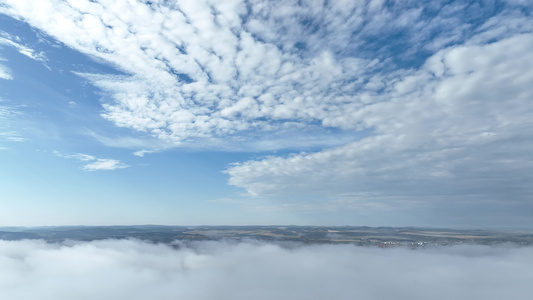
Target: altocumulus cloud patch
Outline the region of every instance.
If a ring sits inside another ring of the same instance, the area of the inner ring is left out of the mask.
[[[26,69],[9,56],[15,53],[47,68],[47,73],[64,76],[98,91],[99,102],[79,95],[49,108],[69,107],[62,113],[77,126],[58,126],[59,131],[83,132],[108,147],[131,148],[138,157],[171,148],[208,149],[213,156],[228,157],[218,151],[242,151],[225,170],[229,184],[273,203],[266,209],[290,212],[346,212],[347,222],[364,222],[356,215],[406,224],[430,222],[451,224],[531,227],[533,158],[532,154],[533,76],[533,5],[526,1],[395,1],[272,1],[241,0],[211,1],[44,0],[38,1],[0,0],[0,12],[8,23],[17,24],[6,32],[0,32],[0,44],[5,50],[5,59],[0,58],[0,83],[15,87]],[[82,171],[113,170],[127,168],[125,157],[83,159]],[[8,142],[32,140],[22,132],[0,129],[0,149],[8,150]],[[72,139],[72,153],[104,153],[90,148],[83,149]],[[394,211],[406,215],[393,221],[386,214]],[[70,114],[91,115],[87,118],[70,118]],[[342,224],[338,214],[328,222]],[[135,174],[138,165],[132,164],[128,174]],[[18,36],[20,27],[32,32]],[[73,64],[70,54],[83,59]],[[54,56],[68,48],[69,55]],[[127,132],[140,138],[121,136]],[[158,159],[166,159],[166,154],[157,154]],[[251,203],[259,211],[265,208]],[[243,153],[260,152],[259,156]],[[53,116],[48,120],[64,120]]]
[[[39,241],[0,241],[0,298],[5,299],[56,299],[235,299],[384,299],[388,298],[403,299],[528,299],[533,291],[529,281],[533,276],[533,248],[474,246],[445,247],[421,250],[364,248],[350,245],[296,246],[289,247],[252,241],[239,243],[209,242],[178,244],[176,248],[133,240],[107,240],[87,243],[49,244]]]

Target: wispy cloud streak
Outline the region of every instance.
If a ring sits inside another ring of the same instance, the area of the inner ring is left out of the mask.
[[[54,150],[54,154],[59,157],[70,159],[75,159],[82,162],[88,163],[81,167],[82,170],[87,171],[112,170],[121,169],[129,167],[127,164],[122,163],[118,160],[112,159],[105,159],[97,158],[93,156],[81,153],[71,154],[64,154]]]

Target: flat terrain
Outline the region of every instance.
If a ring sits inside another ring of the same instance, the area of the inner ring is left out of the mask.
[[[492,244],[513,243],[523,245],[533,245],[533,231],[462,230],[404,227],[374,227],[354,226],[332,227],[300,226],[167,226],[144,225],[146,226],[95,226],[37,227],[30,228],[20,227],[8,227],[0,228],[0,240],[41,239],[50,242],[62,242],[67,240],[88,241],[106,239],[121,239],[132,238],[159,243],[171,243],[175,241],[240,240],[251,239],[263,241],[310,243],[322,244],[331,243],[349,243],[364,246],[393,247],[398,246],[409,246],[414,247],[465,244]]]

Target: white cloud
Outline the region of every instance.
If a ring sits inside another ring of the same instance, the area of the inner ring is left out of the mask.
[[[10,69],[2,65],[0,65],[0,79],[8,80],[12,80],[13,79]]]
[[[93,162],[83,166],[82,170],[88,171],[107,170],[114,170],[119,169],[126,168],[129,166],[125,164],[124,164],[117,160],[111,159],[95,159],[97,160]]]
[[[91,161],[96,159],[96,157],[89,155],[80,153],[72,154],[64,154],[58,151],[55,151],[54,149],[53,153],[58,157],[66,158],[71,159],[75,159],[81,161]]]
[[[0,32],[0,45],[4,45],[12,47],[14,47],[19,53],[24,55],[34,60],[43,61],[47,60],[44,54],[45,53],[38,52],[40,53],[36,53],[36,51],[30,48],[19,43],[13,41],[13,40],[17,40],[17,37],[14,37],[4,32]]]
[[[71,154],[64,154],[58,151],[52,151],[56,156],[69,159],[75,159],[82,162],[91,162],[81,167],[82,170],[87,171],[109,170],[113,170],[125,168],[130,167],[123,163],[118,160],[112,159],[102,159],[89,155],[81,153]]]
[[[303,246],[294,244],[289,248],[258,242],[226,243],[222,242],[180,243],[178,249],[131,240],[110,240],[87,243],[48,244],[38,241],[0,241],[0,298],[21,300],[32,299],[52,300],[75,299],[189,299],[193,300],[210,299],[307,299],[384,299],[393,297],[397,299],[499,299],[510,297],[517,300],[528,299],[533,291],[530,282],[533,273],[532,248],[472,246],[446,247],[424,250],[363,248],[350,245]]]
[[[423,68],[402,78],[386,93],[380,96],[389,100],[368,105],[360,109],[340,113],[326,120],[334,126],[340,126],[349,120],[374,129],[373,135],[343,146],[314,153],[300,153],[285,158],[275,157],[235,164],[226,171],[230,176],[230,184],[244,187],[252,194],[316,193],[321,192],[337,195],[344,193],[375,193],[381,196],[394,194],[409,197],[429,197],[436,194],[457,195],[475,194],[485,198],[498,198],[507,193],[508,197],[519,197],[526,202],[533,195],[533,191],[526,183],[527,174],[533,171],[533,160],[528,150],[532,147],[530,135],[533,89],[530,84],[533,79],[533,56],[530,50],[533,45],[533,37],[525,33],[487,45],[454,46],[440,51],[428,59]]]
[[[231,184],[244,188],[251,194],[294,195],[317,193],[333,198],[348,194],[360,196],[374,206],[379,199],[427,199],[437,197],[477,199],[481,203],[499,200],[520,202],[516,206],[526,205],[533,195],[530,184],[533,170],[531,123],[533,88],[533,53],[531,7],[515,0],[498,6],[458,1],[433,2],[422,7],[415,2],[351,1],[305,2],[222,1],[146,2],[136,1],[72,1],[44,0],[34,4],[27,1],[6,0],[0,11],[25,21],[72,48],[115,66],[124,75],[76,73],[104,91],[102,116],[120,127],[131,128],[162,141],[164,145],[236,150],[259,150],[327,148],[321,151],[237,163],[226,170]],[[125,138],[117,142],[101,137],[103,143],[154,150],[138,140]],[[112,166],[114,162],[108,161],[102,165]]]
[[[477,33],[478,37],[497,31],[504,25],[513,29],[513,33],[530,32],[533,23],[517,10],[511,9],[492,18],[476,32],[453,13],[465,11],[465,5],[458,3],[447,5],[438,16],[427,18],[419,7],[397,4],[389,8],[378,2],[365,3],[339,2],[309,5],[292,3],[272,4],[253,1],[247,4],[241,1],[220,2],[200,1],[173,4],[154,2],[150,5],[133,1],[66,1],[48,0],[36,5],[21,1],[7,1],[3,12],[23,19],[73,48],[113,64],[129,75],[123,76],[78,73],[108,93],[102,116],[121,126],[135,129],[176,145],[194,145],[201,142],[207,145],[234,144],[250,138],[249,132],[266,132],[268,136],[288,127],[309,129],[302,139],[314,136],[312,124],[357,131],[370,128],[375,121],[364,115],[367,105],[387,101],[389,94],[382,95],[379,91],[391,89],[398,82],[407,83],[411,70],[403,70],[390,61],[396,55],[401,59],[407,55],[415,56],[425,44],[431,52],[448,45],[456,44]],[[376,45],[372,40],[377,37],[395,34],[399,30],[403,30],[412,45],[402,53],[393,53],[385,46]],[[442,32],[443,27],[456,28],[458,33]],[[365,52],[368,47],[377,47],[377,52]],[[288,144],[292,139],[288,135],[283,142]],[[510,37],[500,34],[498,38]]]
[[[200,142],[216,147],[249,139],[250,131],[269,136],[287,127],[308,129],[303,138],[314,136],[313,124],[353,131],[368,129],[378,121],[364,115],[368,105],[388,101],[389,93],[381,94],[401,82],[397,89],[408,89],[410,70],[403,69],[393,61],[413,58],[468,40],[479,43],[531,32],[533,22],[517,7],[511,6],[475,29],[457,15],[478,8],[460,2],[444,5],[439,3],[427,7],[427,14],[418,6],[396,3],[389,7],[378,1],[368,3],[345,1],[307,4],[230,1],[200,1],[171,4],[155,1],[150,4],[133,1],[70,1],[48,0],[35,4],[11,0],[0,11],[24,20],[73,48],[114,65],[129,75],[121,76],[78,73],[108,93],[102,116],[122,127],[132,128],[178,146],[194,145]],[[383,36],[390,37],[386,44],[378,44]],[[511,33],[502,34],[502,28],[509,28]],[[399,40],[394,38],[400,33],[406,35]],[[289,143],[292,139],[285,136],[283,142]],[[395,52],[393,46],[406,48]]]
[[[249,22],[243,23],[242,17],[247,14],[245,3],[238,1],[219,3],[206,1],[188,2],[172,5],[154,3],[150,8],[145,3],[119,1],[79,2],[47,1],[35,6],[19,1],[8,1],[9,6],[4,12],[20,17],[75,49],[112,63],[130,76],[80,74],[110,94],[103,116],[119,126],[133,128],[178,145],[194,144],[197,139],[216,139],[211,144],[219,143],[229,136],[247,135],[249,131],[265,131],[271,134],[287,126],[300,127],[323,121],[330,115],[329,110],[341,111],[362,106],[360,97],[353,95],[354,89],[371,92],[375,89],[375,83],[363,84],[377,65],[374,59],[334,55],[335,49],[349,47],[349,41],[338,44],[353,22],[360,23],[357,16],[347,24],[331,23],[347,13],[340,3],[326,8],[327,19],[322,23],[330,32],[310,36],[308,55],[300,55],[294,51],[294,41],[283,38],[300,38],[308,28],[300,22],[303,17],[314,18],[322,11],[310,6],[301,7],[289,5],[283,8],[287,18],[281,25],[264,18],[266,14],[278,18],[273,10],[261,11],[261,4],[253,4]],[[276,30],[291,28],[285,37],[276,32],[254,32],[261,27],[270,29],[269,25]],[[340,127],[346,129],[360,128],[349,121]],[[325,36],[328,41],[320,41]]]
[[[133,152],[133,155],[140,157],[144,157],[144,155],[153,153],[157,152],[154,150],[141,150]]]

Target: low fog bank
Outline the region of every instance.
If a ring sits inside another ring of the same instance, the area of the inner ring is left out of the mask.
[[[254,241],[236,243],[218,242],[204,242],[181,244],[175,246],[152,244],[136,240],[111,240],[57,244],[27,240],[23,241],[0,241],[0,299],[21,300],[106,299],[155,299],[219,300],[306,299],[447,299],[530,299],[533,292],[533,247],[519,247],[508,245],[494,247],[473,245],[410,250],[405,248],[384,249],[359,247],[351,245],[327,245],[319,246],[297,245],[289,247]]]

